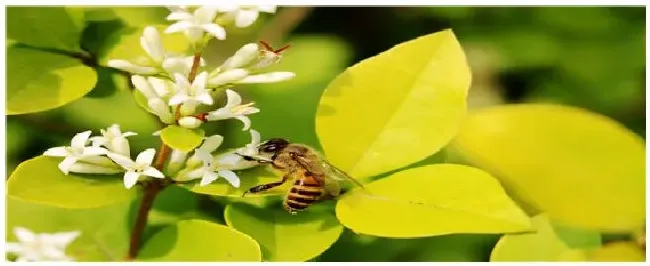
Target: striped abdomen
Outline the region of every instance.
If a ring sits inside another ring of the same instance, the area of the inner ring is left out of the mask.
[[[315,178],[311,176],[303,175],[298,175],[296,178],[294,183],[284,202],[284,206],[286,210],[292,213],[302,210],[306,208],[311,204],[319,200],[323,192],[323,188]]]

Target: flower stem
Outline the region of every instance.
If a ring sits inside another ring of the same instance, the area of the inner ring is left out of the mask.
[[[141,239],[142,236],[147,223],[148,215],[153,206],[156,196],[167,186],[175,182],[172,180],[167,178],[165,179],[153,179],[143,184],[144,195],[140,204],[134,227],[131,233],[130,240],[129,251],[126,260],[130,261],[137,257],[139,251]],[[166,162],[170,152],[171,152],[171,148],[163,143],[162,142],[161,147],[153,166],[158,170],[163,171]],[[192,83],[196,76],[200,65],[201,51],[197,51],[194,56],[191,70],[188,77],[189,82]],[[178,120],[180,116],[180,105],[178,105],[175,114],[176,120]]]
[[[159,179],[154,179],[145,185],[144,190],[144,195],[139,208],[137,215],[136,221],[133,229],[131,233],[129,249],[128,255],[126,259],[128,261],[132,260],[137,257],[139,251],[141,239],[147,222],[149,212],[153,206],[154,201],[158,193],[164,189],[164,183]]]
[[[198,73],[197,74],[200,65],[201,55],[201,51],[198,51],[194,54],[192,67],[189,74],[188,75],[188,79],[189,83],[192,83]]]

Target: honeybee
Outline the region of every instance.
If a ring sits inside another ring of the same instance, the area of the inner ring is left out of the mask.
[[[241,155],[247,160],[268,164],[284,173],[281,181],[256,186],[249,189],[243,194],[252,193],[258,193],[281,185],[289,180],[293,180],[293,184],[284,199],[283,204],[285,210],[293,214],[305,209],[312,204],[324,198],[335,197],[339,195],[341,191],[340,181],[349,181],[357,186],[364,188],[362,184],[347,174],[324,159],[310,147],[303,145],[290,143],[286,140],[281,138],[273,138],[261,143],[258,147],[260,157],[256,157]],[[267,158],[270,154],[270,160]]]

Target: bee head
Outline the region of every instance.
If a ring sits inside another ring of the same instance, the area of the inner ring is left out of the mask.
[[[287,140],[280,138],[273,138],[266,141],[259,146],[259,151],[265,153],[275,153],[283,149],[288,146],[289,142]]]

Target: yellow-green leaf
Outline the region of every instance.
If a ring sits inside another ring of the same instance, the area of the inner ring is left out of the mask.
[[[224,215],[228,225],[254,238],[262,248],[264,261],[306,261],[320,254],[330,247],[339,237],[343,228],[332,214],[323,212],[315,212],[310,209],[293,216],[281,207],[273,208],[261,208],[241,203],[235,203],[227,206]]]
[[[643,226],[645,219],[645,144],[641,138],[611,119],[579,108],[565,106],[541,104],[520,104],[495,107],[480,110],[470,116],[455,139],[454,146],[467,161],[493,172],[518,197],[548,214],[551,219],[573,226],[612,231],[629,231]]]
[[[563,239],[570,238],[574,243],[573,248],[580,249],[599,247],[599,242],[594,244],[589,241],[584,241],[576,246],[575,243],[578,237],[586,239],[600,238],[597,232],[584,232],[578,229],[571,230],[567,228],[560,230],[555,229],[549,220],[548,215],[541,214],[531,219],[535,228],[535,232],[516,234],[506,234],[498,241],[492,252],[490,261],[521,262],[529,262],[572,261],[581,259],[581,253],[574,249]]]
[[[25,161],[19,165],[9,178],[7,182],[7,194],[23,201],[51,205],[66,208],[93,208],[130,200],[135,197],[137,189],[126,189],[123,184],[122,174],[112,175],[64,174],[56,167],[63,159],[43,156],[39,156],[32,159]]]
[[[137,260],[146,261],[189,262],[206,262],[210,261],[219,262],[229,261],[233,262],[242,261],[261,261],[261,253],[259,245],[249,236],[229,227],[202,220],[185,220],[179,222],[175,225],[167,227],[162,230],[150,238],[143,246]]]
[[[78,209],[60,208],[52,206],[26,202],[9,195],[7,201],[6,226],[5,230],[8,242],[15,242],[16,238],[13,232],[14,227],[24,227],[36,233],[53,233],[75,231],[81,231],[80,235],[66,248],[66,254],[78,262],[90,261],[121,261],[127,253],[129,244],[130,219],[129,215],[133,201],[127,201],[90,209]]]
[[[83,28],[83,11],[78,9],[58,6],[59,7],[39,7],[15,6],[6,8],[7,16],[7,37],[20,43],[41,48],[52,48],[67,51],[76,52],[80,51],[79,42]]]
[[[177,150],[184,152],[189,152],[196,148],[202,143],[205,132],[199,129],[189,129],[173,125],[170,125],[162,130],[160,135],[163,142],[170,147]]]
[[[131,27],[127,28],[124,28],[106,37],[106,44],[102,46],[102,51],[99,51],[98,59],[100,64],[106,66],[107,61],[113,59],[119,59],[132,61],[139,57],[147,55],[141,46],[140,39],[142,35],[144,27]],[[154,26],[160,34],[166,52],[172,54],[183,55],[189,46],[187,38],[181,33],[164,34],[165,26],[156,25],[158,26]]]
[[[438,164],[404,170],[365,185],[371,195],[355,190],[341,197],[336,206],[337,217],[344,226],[363,234],[390,237],[420,237],[461,233],[501,233],[526,231],[530,228],[530,221],[524,212],[509,198],[496,179],[485,172],[468,166],[448,164]]]
[[[84,65],[78,59],[24,47],[8,47],[7,52],[7,114],[12,115],[39,112],[59,107],[78,99],[93,89],[97,81],[97,75],[94,69]]]
[[[316,130],[322,147],[329,160],[356,178],[365,178],[419,161],[436,152],[446,145],[455,134],[458,126],[466,111],[466,99],[471,77],[463,51],[452,31],[446,30],[441,32],[424,36],[397,46],[387,51],[353,66],[337,77],[327,88],[322,96],[316,117]]]
[[[601,248],[588,253],[587,258],[589,261],[604,262],[645,262],[645,257],[644,250],[634,244],[634,242],[614,242],[601,247]]]
[[[182,185],[194,192],[198,193],[218,196],[241,197],[248,189],[261,184],[266,184],[279,181],[281,180],[281,176],[276,175],[271,171],[264,167],[256,167],[251,169],[236,171],[236,173],[240,179],[241,182],[238,188],[234,187],[224,179],[220,178],[208,185],[204,186],[200,186],[199,182],[194,182]],[[247,194],[246,197],[253,197],[275,195],[287,193],[291,182],[287,182],[286,184],[267,191],[263,193]]]

